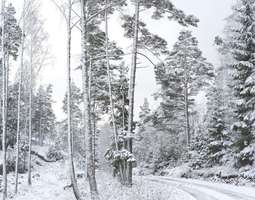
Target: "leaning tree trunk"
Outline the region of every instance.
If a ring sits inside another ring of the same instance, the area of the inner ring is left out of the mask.
[[[136,78],[137,58],[138,35],[139,27],[139,2],[140,1],[136,0],[135,5],[135,25],[134,30],[133,45],[132,60],[131,73],[130,77],[129,96],[129,105],[128,132],[129,136],[130,136],[128,140],[128,144],[127,144],[129,152],[132,153],[133,149],[132,147],[133,143],[132,139],[133,131],[134,108],[134,104],[135,84]],[[131,185],[132,185],[132,162],[129,162],[128,165],[128,175],[127,173],[128,179],[128,184]]]
[[[75,196],[77,200],[81,200],[81,196],[79,191],[77,182],[76,178],[75,173],[73,158],[73,134],[71,124],[71,20],[72,4],[71,0],[69,0],[68,10],[67,23],[67,69],[67,105],[68,125],[68,143],[69,159],[69,163],[70,177],[73,190]]]
[[[87,39],[86,32],[87,21],[86,16],[86,5],[87,1],[85,0],[81,0],[81,25],[82,29],[81,34],[81,58],[82,72],[83,92],[84,114],[85,118],[84,121],[85,129],[85,133],[87,136],[86,156],[87,164],[87,172],[90,188],[91,196],[91,200],[98,199],[98,195],[97,184],[95,174],[95,165],[93,161],[93,136],[91,122],[91,107],[89,99],[89,67],[86,62],[86,58],[87,54],[86,49],[86,43]]]
[[[6,125],[7,120],[6,116],[7,110],[6,103],[6,76],[5,57],[5,50],[4,46],[5,42],[5,25],[4,27],[5,21],[5,0],[2,0],[1,3],[2,3],[1,8],[2,17],[1,18],[2,33],[1,40],[1,44],[2,64],[2,139],[3,163],[3,176],[2,185],[3,183],[2,190],[2,199],[5,200],[7,197],[7,181],[6,154],[6,136],[7,132]]]
[[[25,19],[25,0],[23,2],[22,19],[23,20],[22,23],[23,23],[22,28],[21,49],[20,66],[19,82],[18,95],[18,107],[17,120],[17,124],[16,141],[16,155],[15,172],[15,194],[17,194],[18,190],[18,178],[19,158],[20,139],[20,119],[21,101],[21,94],[22,80],[23,66],[24,48],[24,37]]]

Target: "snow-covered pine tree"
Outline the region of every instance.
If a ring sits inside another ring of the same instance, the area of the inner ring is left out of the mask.
[[[72,129],[71,129],[73,136],[73,142],[75,145],[73,146],[74,152],[74,158],[78,161],[79,165],[84,167],[85,163],[84,161],[85,157],[85,152],[86,150],[84,144],[84,135],[82,131],[83,127],[82,116],[82,112],[81,108],[82,104],[82,94],[80,88],[77,87],[74,82],[72,82],[71,87],[71,91],[72,91],[70,104],[71,116],[71,125]],[[68,138],[67,137],[67,119],[64,119],[59,125],[60,132],[57,136],[57,145],[58,147],[67,151],[66,147],[67,147]],[[62,108],[64,113],[67,113],[67,95],[66,93],[63,102],[63,106]]]
[[[255,61],[254,57],[255,47],[255,26],[254,22],[255,18],[255,2],[252,0],[239,0],[233,8],[233,11],[231,19],[229,22],[232,26],[230,28],[228,47],[232,55],[234,60],[233,69],[233,75],[235,83],[235,95],[237,99],[236,118],[236,123],[232,126],[235,133],[235,141],[237,162],[237,166],[240,167],[248,165],[254,163],[254,155],[253,157],[254,150],[251,145],[254,141],[254,133],[255,114],[254,110],[255,100]]]
[[[119,130],[123,130],[123,131],[127,130],[128,118],[128,104],[129,106],[128,93],[129,87],[127,75],[128,73],[128,68],[123,61],[120,65],[118,65],[116,70],[118,74],[114,81],[113,86],[113,94],[115,103],[115,107],[116,111],[115,112],[116,120],[116,124]]]
[[[218,164],[221,165],[222,163],[222,159],[226,152],[230,146],[230,136],[225,124],[224,118],[227,108],[224,104],[224,100],[223,91],[218,85],[215,81],[209,88],[207,94],[207,112],[205,116],[206,128],[207,128],[206,141],[207,145],[204,146],[206,154],[203,158],[203,161],[205,161],[207,166],[213,166]],[[205,152],[204,151],[200,149],[201,152]]]
[[[180,116],[184,116],[182,124],[185,131],[186,139],[187,144],[190,145],[191,137],[190,119],[191,109],[194,102],[194,98],[204,86],[208,84],[210,79],[214,76],[213,68],[211,64],[206,61],[206,58],[203,57],[201,51],[198,47],[198,42],[196,38],[192,36],[191,31],[181,31],[177,41],[169,55],[166,59],[164,64],[158,65],[155,70],[158,84],[161,86],[161,91],[156,95],[162,99],[162,103],[161,105],[165,108],[162,110],[167,110],[171,117],[173,117],[172,110],[175,109],[175,118],[181,119]]]
[[[16,93],[14,90],[16,89],[15,84],[12,86],[9,85],[9,64],[11,58],[15,60],[16,60],[17,57],[20,44],[21,34],[21,30],[19,26],[15,17],[16,12],[15,9],[12,4],[8,4],[8,6],[6,6],[5,23],[5,33],[6,31],[5,38],[5,47],[6,51],[5,54],[7,71],[6,72],[6,77],[8,80],[6,80],[6,86],[8,89],[7,97],[8,101],[8,108],[12,108],[10,112],[8,112],[7,122],[7,126],[10,131],[11,132],[7,135],[6,142],[8,148],[8,144],[13,144],[15,137],[13,132],[17,129],[14,127],[17,123],[11,123],[16,121],[14,116],[16,111],[15,109],[17,108],[15,104],[16,96],[17,98]],[[2,73],[2,68],[0,71],[1,75]],[[0,84],[2,88],[2,81]],[[15,111],[15,112],[12,112],[14,109]],[[1,92],[3,90],[1,89],[0,89]],[[1,125],[0,125],[1,128],[3,126]],[[0,116],[1,120],[2,116]]]
[[[35,105],[35,109],[33,113],[33,131],[37,134],[38,144],[43,145],[44,142],[46,138],[49,139],[52,135],[54,131],[55,117],[52,106],[53,102],[52,97],[52,85],[48,85],[46,88],[42,86],[40,86],[37,92],[34,103]]]
[[[148,99],[146,98],[145,97],[143,105],[141,106],[140,107],[139,117],[140,121],[139,119],[140,126],[144,126],[142,125],[144,124],[150,120],[151,108],[150,110]]]

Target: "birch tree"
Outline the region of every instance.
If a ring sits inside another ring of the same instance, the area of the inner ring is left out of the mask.
[[[40,15],[40,3],[35,0],[28,0],[27,3],[27,12],[25,22],[26,20],[25,32],[26,36],[25,45],[26,54],[28,59],[29,66],[27,70],[27,74],[29,74],[28,88],[28,96],[29,101],[28,105],[29,114],[28,112],[29,118],[28,122],[29,131],[28,144],[29,148],[28,153],[28,184],[31,185],[31,168],[32,164],[31,161],[32,141],[33,121],[32,123],[33,107],[33,91],[36,84],[36,80],[42,68],[47,65],[50,59],[49,49],[47,45],[48,35],[44,29],[44,23]]]
[[[68,142],[69,162],[69,168],[70,178],[74,194],[76,199],[78,200],[82,199],[79,191],[75,173],[73,158],[73,136],[71,124],[72,124],[71,113],[71,47],[72,33],[72,29],[74,26],[72,23],[72,10],[74,2],[70,0],[62,4],[54,0],[51,1],[57,6],[57,7],[63,16],[65,20],[66,24],[66,34],[67,32],[66,41],[66,72],[67,93],[67,114],[68,134]]]
[[[23,0],[22,20],[22,27],[21,44],[21,48],[20,53],[21,51],[20,60],[20,70],[19,74],[18,99],[18,106],[17,119],[17,123],[16,142],[16,154],[15,173],[15,194],[17,194],[18,190],[18,176],[19,158],[20,139],[20,120],[21,102],[21,94],[22,82],[22,78],[24,59],[24,40],[25,34],[24,36],[25,24],[25,10],[26,0]]]
[[[91,107],[89,99],[89,68],[87,64],[86,63],[86,58],[87,54],[86,49],[86,44],[87,40],[86,36],[87,32],[86,28],[87,24],[87,18],[86,7],[87,1],[85,0],[81,0],[81,52],[82,76],[83,94],[84,110],[84,114],[85,120],[84,118],[85,131],[87,138],[87,148],[86,152],[87,168],[87,174],[89,182],[91,195],[91,200],[98,199],[98,193],[96,180],[95,173],[95,165],[93,157],[93,136],[91,124]]]
[[[6,76],[5,57],[5,0],[2,0],[1,3],[1,24],[2,28],[1,43],[1,52],[2,60],[1,58],[2,64],[2,109],[2,131],[3,129],[2,136],[2,144],[3,158],[2,156],[3,164],[3,179],[2,183],[3,187],[2,198],[4,200],[7,198],[7,181],[6,156],[6,131],[6,120],[7,122],[6,116],[7,110],[6,103],[7,105],[6,98]]]

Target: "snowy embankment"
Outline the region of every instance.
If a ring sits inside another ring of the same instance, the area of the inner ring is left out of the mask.
[[[57,162],[55,163],[45,163],[41,166],[36,166],[33,172],[33,179],[31,187],[27,185],[26,180],[26,175],[22,175],[21,182],[19,189],[19,193],[15,198],[13,195],[13,191],[8,190],[11,197],[12,195],[14,200],[43,200],[47,199],[62,200],[75,200],[71,188],[65,187],[70,184],[68,176],[68,171],[66,167],[66,163],[62,162]],[[146,180],[142,177],[137,177],[134,181],[134,186],[131,188],[121,186],[117,180],[112,178],[110,174],[98,170],[97,177],[98,187],[101,199],[102,200],[139,200],[172,199],[173,196],[177,197],[183,197],[179,200],[189,200],[188,196],[181,191],[164,184],[160,183],[156,183]],[[89,189],[87,181],[84,181],[84,178],[79,178],[78,180],[81,193],[84,199],[90,199]],[[9,182],[10,186],[9,188],[13,188],[13,177],[12,180]]]
[[[177,188],[184,193],[190,195],[190,199],[201,200],[254,200],[255,198],[255,191],[253,187],[249,187],[235,186],[227,184],[215,183],[211,183],[204,181],[188,179],[182,179],[166,177],[148,176],[144,178],[153,182],[160,183],[167,185],[170,187]],[[176,200],[178,200],[181,198],[176,198]]]
[[[233,186],[231,185],[215,183],[209,183],[204,181],[172,178],[168,177],[146,176],[137,176],[134,180],[134,186],[131,188],[127,188],[120,185],[117,180],[112,178],[109,174],[99,170],[97,178],[101,200],[181,200],[255,200],[255,192],[254,188]],[[15,200],[43,200],[47,199],[62,200],[76,200],[73,196],[71,188],[63,189],[69,184],[68,171],[66,167],[66,163],[62,161],[54,163],[44,163],[43,166],[36,166],[33,172],[33,184],[30,188],[26,183],[26,176],[23,176],[20,187],[18,196],[13,199]],[[85,199],[89,199],[89,191],[87,182],[82,178],[78,179],[81,192]]]
[[[75,200],[72,190],[69,186],[70,185],[67,161],[63,160],[51,163],[45,162],[36,156],[32,155],[33,164],[32,175],[32,186],[28,186],[27,181],[27,174],[21,174],[19,180],[19,191],[17,196],[14,195],[14,173],[8,174],[8,197],[15,200],[43,200],[47,199],[52,200]],[[134,186],[131,188],[123,187],[116,179],[112,178],[111,174],[100,170],[97,173],[97,177],[98,189],[100,194],[101,200],[141,200],[170,199],[174,196],[182,196],[186,200],[190,200],[183,195],[182,192],[178,193],[179,191],[161,183],[155,183],[146,180],[142,177],[137,177],[134,181]],[[87,181],[82,177],[83,171],[77,172],[80,191],[84,199],[90,199],[89,186]],[[33,149],[41,155],[45,156],[49,148],[34,147]]]
[[[128,188],[123,186],[108,173],[100,170],[97,173],[98,188],[101,200],[255,200],[255,192],[254,188],[244,187],[239,187],[230,185],[214,183],[210,183],[203,181],[167,177],[149,176],[134,176],[134,184],[132,188]],[[9,192],[9,197],[15,200],[43,200],[47,199],[52,200],[75,200],[71,188],[66,186],[70,185],[68,174],[67,162],[63,160],[57,162],[49,163],[40,160],[35,156],[33,156],[32,186],[27,185],[27,174],[20,175],[19,188],[19,192],[17,196],[14,196],[14,177],[13,173],[8,175]],[[89,188],[87,181],[81,176],[84,172],[80,171],[78,178],[79,188],[84,199],[90,199]],[[41,149],[35,149],[43,155],[48,149]]]
[[[227,183],[235,185],[246,186],[255,186],[255,169],[242,169],[238,170],[232,167],[226,166],[216,166],[209,168],[194,169],[187,164],[184,164],[174,168],[166,168],[160,171],[156,174],[155,175],[171,177],[176,178],[183,178],[196,179],[208,181],[212,182]],[[145,169],[141,169],[137,171],[137,173],[142,175],[144,170]],[[146,174],[149,175],[151,174]]]

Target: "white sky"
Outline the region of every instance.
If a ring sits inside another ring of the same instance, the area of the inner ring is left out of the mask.
[[[65,56],[66,52],[65,39],[65,23],[58,11],[50,0],[42,0],[42,15],[45,20],[45,28],[49,34],[49,43],[51,48],[51,52],[54,57],[54,61],[51,67],[50,65],[42,71],[41,80],[40,78],[41,83],[51,83],[54,87],[54,97],[55,103],[54,108],[58,119],[63,119],[64,115],[62,111],[62,102],[66,88],[66,73]],[[200,43],[199,45],[204,54],[205,57],[216,66],[218,65],[218,59],[215,46],[213,45],[214,37],[221,34],[225,23],[224,19],[229,15],[231,6],[234,0],[172,0],[175,4],[177,8],[183,9],[188,14],[194,14],[200,19],[199,28],[192,28],[194,34],[198,39]],[[157,89],[155,82],[153,66],[148,63],[148,68],[138,70],[137,75],[136,93],[135,98],[136,102],[135,106],[137,112],[139,107],[142,104],[145,97],[149,98],[150,102],[153,102],[153,97],[151,96]],[[179,32],[184,28],[179,25],[166,19],[159,21],[152,20],[144,13],[141,17],[147,24],[152,33],[156,33],[168,41],[170,49],[176,40]],[[128,40],[123,37],[123,33],[120,27],[120,21],[118,17],[114,17],[109,24],[110,30],[110,38],[115,40],[127,53],[132,41]],[[73,43],[72,48],[73,60],[72,58],[73,69],[76,68],[79,62],[80,42],[80,34],[78,30],[73,30]],[[80,86],[81,75],[79,71],[72,71],[72,79]],[[21,0],[10,0],[15,5],[20,4]],[[127,60],[126,64],[129,64],[129,56],[125,59]],[[151,103],[151,106],[155,108],[156,103]]]

